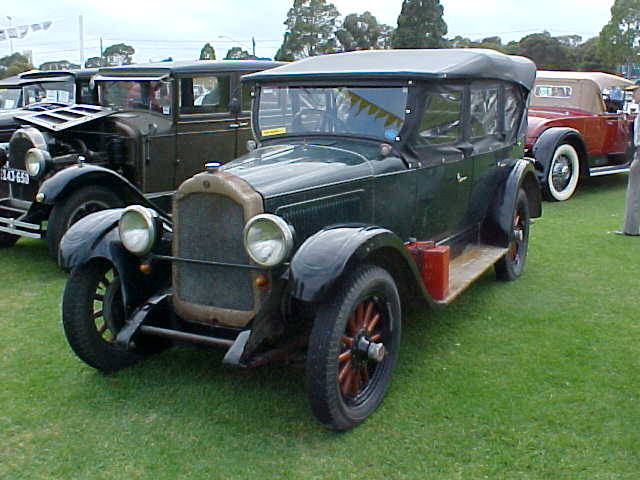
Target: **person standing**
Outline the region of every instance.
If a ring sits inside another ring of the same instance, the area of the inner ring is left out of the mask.
[[[640,114],[638,114],[633,125],[633,138],[634,156],[630,168],[625,203],[624,221],[622,230],[622,234],[635,236],[640,235],[640,118]],[[633,97],[634,103],[640,103],[640,87],[637,87],[633,92]]]

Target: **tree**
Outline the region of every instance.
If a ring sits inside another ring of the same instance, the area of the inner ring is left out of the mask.
[[[443,18],[443,13],[444,9],[438,0],[403,0],[401,12],[398,18],[398,26],[395,31],[392,43],[393,48],[407,49],[408,48],[437,48],[445,46],[446,42],[444,38],[447,32],[447,26]]]
[[[560,43],[568,47],[572,47],[574,48],[579,46],[582,42],[582,36],[573,34],[575,35],[567,35],[559,36],[555,37]]]
[[[108,47],[104,50],[103,55],[105,59],[105,64],[109,66],[125,65],[129,65],[133,63],[132,56],[135,52],[135,49],[132,47],[123,43],[115,44]]]
[[[216,60],[216,56],[215,51],[211,44],[207,42],[203,47],[201,50],[199,59],[202,60]]]
[[[567,48],[545,31],[546,32],[528,35],[520,40],[519,45],[519,54],[527,57],[534,61],[539,69],[544,70],[569,70],[573,68],[573,62],[571,57]]]
[[[247,51],[238,46],[236,46],[229,49],[225,57],[225,60],[237,60],[258,59],[254,56]]]
[[[350,51],[388,48],[389,44],[389,39],[392,27],[383,24],[379,24],[375,16],[366,10],[362,15],[354,14],[347,15],[342,24],[341,28],[336,31],[336,36],[341,46],[343,51]]]
[[[603,28],[599,36],[599,46],[601,51],[600,55],[606,63],[618,65],[629,65],[633,63],[637,63],[637,58],[640,51],[639,43],[640,39],[640,0],[615,0],[611,10],[611,19]]]
[[[576,70],[593,71],[606,71],[615,73],[615,66],[606,62],[602,57],[599,45],[599,37],[593,37],[578,46],[575,51],[576,53]]]
[[[313,56],[340,51],[335,36],[336,20],[339,16],[339,12],[333,4],[327,4],[325,0],[294,0],[293,7],[289,10],[285,24],[287,28],[282,45],[276,55],[276,60],[286,60],[290,61]]]
[[[14,54],[0,58],[0,78],[6,78],[35,68],[31,64],[28,57],[17,52]]]
[[[59,61],[52,61],[46,62],[42,64],[37,68],[40,70],[67,70],[78,69],[82,67],[77,64],[72,63],[67,60],[61,60]]]

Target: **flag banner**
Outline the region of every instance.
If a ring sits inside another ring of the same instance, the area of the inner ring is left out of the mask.
[[[11,39],[22,39],[31,32],[34,32],[48,30],[54,22],[50,21],[41,22],[32,24],[22,25],[14,27],[7,27],[0,30],[0,41]]]

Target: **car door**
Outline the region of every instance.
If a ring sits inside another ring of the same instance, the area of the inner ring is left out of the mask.
[[[626,152],[631,138],[628,121],[625,114],[611,113],[605,113],[600,115],[601,122],[601,126],[604,132],[603,138],[602,151],[602,155],[617,154],[622,154]]]
[[[237,141],[238,121],[229,109],[234,77],[229,73],[214,73],[189,77],[179,78],[180,87],[179,111],[176,130],[177,140],[176,174],[175,183],[176,188],[186,179],[203,170],[205,164],[209,162],[225,163],[235,158],[237,154]]]
[[[434,88],[426,94],[421,120],[415,139],[415,149],[420,162],[417,172],[417,190],[416,234],[421,239],[441,239],[465,228],[469,199],[473,177],[473,160],[470,150],[464,142],[464,133],[462,127],[462,119],[464,92],[461,88],[448,90]]]

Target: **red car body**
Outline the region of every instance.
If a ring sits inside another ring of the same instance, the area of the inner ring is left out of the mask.
[[[525,144],[526,153],[535,158],[539,174],[538,178],[546,198],[558,201],[567,200],[574,193],[579,177],[603,175],[628,171],[630,134],[633,117],[622,112],[620,94],[624,95],[624,89],[634,83],[623,78],[599,72],[555,72],[539,71],[528,115],[528,128]]]

